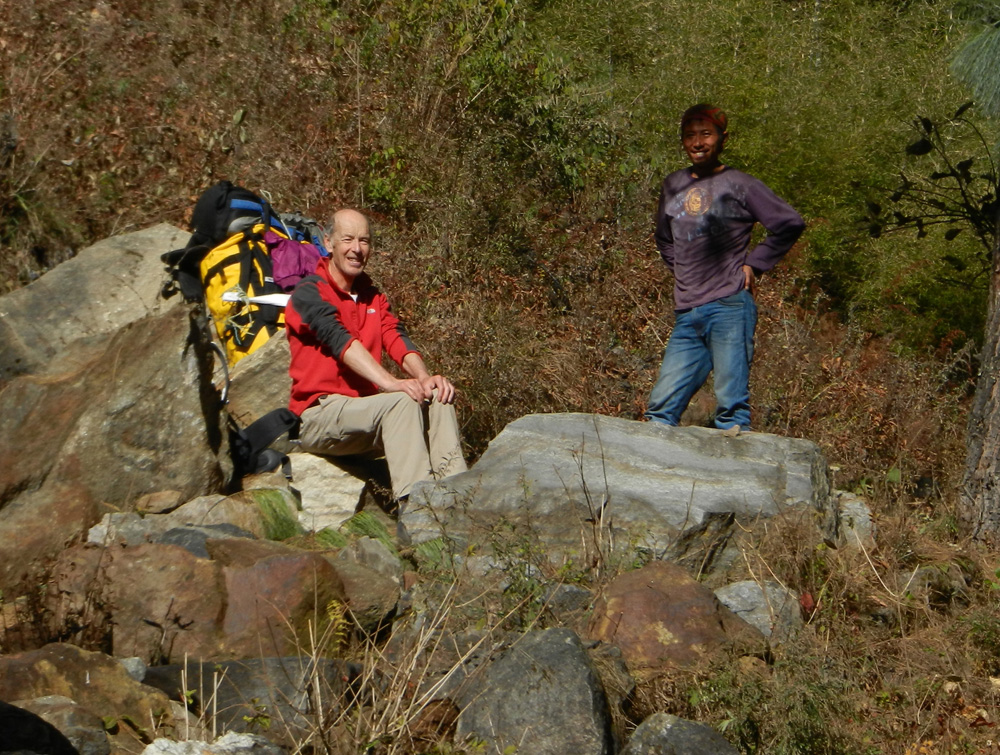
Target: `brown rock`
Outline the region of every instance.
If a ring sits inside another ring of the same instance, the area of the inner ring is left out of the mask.
[[[312,627],[317,636],[321,634],[331,615],[339,615],[339,607],[347,603],[343,583],[334,568],[321,554],[305,552],[291,555],[272,556],[247,567],[231,566],[223,568],[229,602],[223,626],[227,657],[250,657],[291,655],[309,651],[309,622],[318,622],[322,626]]]
[[[722,605],[711,591],[696,581],[682,568],[667,562],[655,561],[638,570],[624,574],[612,581],[604,595],[596,602],[588,633],[591,638],[619,646],[631,671],[652,670],[666,666],[692,666],[737,642],[763,648],[763,636]]]
[[[116,656],[136,655],[151,663],[181,663],[184,658],[217,660],[293,654],[308,646],[308,622],[329,623],[330,612],[348,604],[342,580],[334,567],[320,554],[300,551],[277,543],[241,539],[208,541],[208,550],[218,561],[201,558],[178,546],[152,543],[127,547],[76,546],[63,553],[55,566],[49,608],[61,632],[76,630],[75,639],[109,640]],[[375,623],[392,609],[381,606],[387,590],[377,589],[369,594],[358,579],[354,581],[361,616],[376,616]],[[365,573],[380,588],[390,579]]]
[[[179,546],[153,543],[126,547],[76,546],[61,555],[53,571],[53,587],[48,607],[59,630],[79,639],[110,642],[116,656],[138,656],[151,663],[182,663],[184,658],[221,660],[292,654],[308,649],[309,622],[318,622],[320,632],[348,602],[341,577],[328,560],[318,553],[297,551],[277,543],[240,539],[207,541],[209,551],[218,561],[200,558]],[[355,581],[361,616],[374,616],[375,624],[391,610],[382,606],[396,592],[386,590],[389,579],[365,572],[378,589],[367,592],[360,577]]]
[[[64,550],[55,561],[51,571],[49,588],[46,593],[45,607],[51,620],[50,636],[60,636],[72,643],[110,647],[113,628],[110,610],[106,595],[107,582],[106,569],[111,550],[88,544],[78,544]]]
[[[98,340],[132,322],[177,305],[179,298],[165,301],[159,294],[164,279],[160,254],[183,245],[188,235],[180,229],[164,223],[141,231],[111,237],[81,251],[75,257],[60,264],[30,284],[0,297],[0,383],[17,375],[44,370],[56,356],[64,360],[67,349],[82,342]]]
[[[374,632],[391,619],[395,611],[400,595],[399,585],[390,578],[364,566],[340,559],[330,559],[332,564],[343,583],[347,604],[359,626],[366,632]]]
[[[86,532],[98,519],[97,502],[124,508],[142,494],[176,488],[185,499],[216,489],[226,476],[219,458],[226,456],[218,409],[211,396],[202,392],[205,369],[187,345],[190,323],[185,307],[173,307],[161,315],[134,322],[99,343],[62,357],[47,374],[21,376],[4,385],[0,394],[0,536],[5,544],[3,564],[0,568],[0,590],[10,589],[30,571],[33,563],[55,554],[69,540]]]
[[[162,720],[169,715],[169,700],[165,694],[135,681],[115,659],[102,653],[85,651],[74,646],[59,643],[47,645],[37,650],[0,657],[0,700],[24,700],[54,695],[60,695],[71,699],[101,718],[121,719],[127,717],[141,725],[152,720]]]
[[[78,485],[52,484],[30,493],[20,495],[0,510],[0,540],[3,544],[3,556],[0,560],[0,590],[8,595],[18,594],[19,582],[31,571],[33,564],[55,556],[70,542],[85,533],[98,517],[96,502],[86,489]]]
[[[264,559],[274,556],[295,554],[299,552],[295,548],[278,542],[267,540],[254,540],[243,538],[226,538],[224,539],[209,539],[206,543],[206,547],[212,559],[221,565],[239,568],[247,568]]]
[[[88,366],[86,374],[85,408],[65,446],[59,450],[56,469],[61,470],[69,459],[80,461],[73,474],[98,499],[124,508],[141,494],[170,489],[179,490],[185,500],[215,490],[225,478],[217,458],[224,441],[215,396],[202,396],[204,377],[193,349],[187,345],[191,326],[187,310],[176,306],[160,316],[134,322],[112,336],[101,356]]]
[[[221,566],[211,561],[199,558],[180,546],[161,544],[145,544],[118,550],[109,549],[105,577],[107,581],[105,590],[113,622],[113,646],[115,654],[122,657],[137,656],[151,663],[182,662],[186,654],[192,658],[216,658],[221,648],[220,627],[227,608]]]
[[[144,514],[160,514],[169,512],[179,507],[184,499],[179,491],[169,490],[165,491],[161,491],[141,496],[135,503],[135,510]]]

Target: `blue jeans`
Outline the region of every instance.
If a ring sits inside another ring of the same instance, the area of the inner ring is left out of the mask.
[[[666,347],[658,379],[652,390],[645,415],[647,419],[676,426],[693,395],[706,381],[710,372],[714,369],[714,389],[717,403],[715,426],[724,429],[737,425],[746,430],[750,429],[749,372],[753,355],[757,310],[752,294],[744,290],[735,294],[691,309],[678,312],[673,330]]]

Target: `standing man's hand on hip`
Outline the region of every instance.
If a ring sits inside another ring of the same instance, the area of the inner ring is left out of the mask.
[[[749,291],[753,297],[756,295],[757,288],[756,281],[756,276],[752,267],[748,265],[743,265],[742,270],[745,278],[744,285],[744,289]]]

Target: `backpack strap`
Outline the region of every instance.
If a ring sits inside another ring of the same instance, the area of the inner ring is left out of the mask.
[[[270,411],[258,419],[242,431],[254,453],[258,453],[285,433],[298,428],[300,421],[299,417],[285,407]]]
[[[204,289],[198,269],[201,262],[210,249],[207,245],[193,243],[194,236],[186,247],[161,254],[161,259],[165,265],[165,269],[169,276],[161,288],[161,295],[165,300],[180,292],[186,302],[200,302],[204,300]]]
[[[265,414],[245,428],[240,429],[232,423],[234,428],[231,440],[236,477],[273,470],[280,465],[286,472],[286,476],[290,476],[290,466],[287,456],[267,447],[283,434],[288,432],[290,437],[296,437],[300,419],[287,408],[279,408]]]

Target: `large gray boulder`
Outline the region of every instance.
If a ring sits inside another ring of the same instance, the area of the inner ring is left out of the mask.
[[[318,721],[341,715],[352,698],[351,690],[362,671],[359,665],[339,659],[303,655],[297,656],[253,658],[235,661],[194,662],[154,667],[149,670],[146,683],[174,699],[190,696],[195,706],[204,711],[216,711],[214,721],[216,729],[221,732],[250,732],[264,730],[272,741],[291,746],[306,740]]]
[[[39,372],[54,357],[63,353],[70,344],[114,333],[127,324],[160,312],[177,302],[178,297],[166,302],[158,296],[165,277],[160,254],[185,245],[189,234],[171,225],[161,224],[144,230],[109,238],[83,250],[75,257],[57,266],[35,281],[0,298],[0,384],[17,375]]]
[[[689,721],[667,713],[656,713],[645,719],[635,731],[627,747],[622,751],[622,755],[738,755],[739,751],[719,733],[705,724]]]
[[[456,741],[464,741],[470,736],[486,742],[490,751],[503,752],[512,745],[519,752],[541,755],[606,755],[613,751],[610,717],[603,687],[577,635],[568,629],[554,628],[525,634],[497,660],[483,669],[481,678],[475,675],[456,700],[462,710],[457,722]]]
[[[707,571],[735,531],[789,512],[807,512],[820,526],[823,538],[835,538],[837,522],[835,504],[831,501],[826,462],[819,448],[810,441],[758,433],[732,436],[722,431],[695,427],[676,428],[589,414],[528,415],[511,423],[492,443],[472,470],[440,481],[417,484],[399,518],[416,544],[444,535],[463,544],[475,540],[503,519],[535,535],[547,548],[559,551],[580,550],[582,540],[597,553],[613,542],[632,545],[680,561],[694,553],[699,567]]]
[[[189,343],[190,323],[186,307],[178,306],[130,324],[105,339],[101,347],[78,363],[64,363],[59,373],[54,363],[46,375],[23,375],[0,386],[0,534],[7,556],[0,565],[0,590],[14,585],[34,560],[48,557],[96,523],[101,503],[125,509],[140,495],[170,489],[187,499],[219,489],[227,477],[227,450],[217,393],[212,388],[205,361]]]

